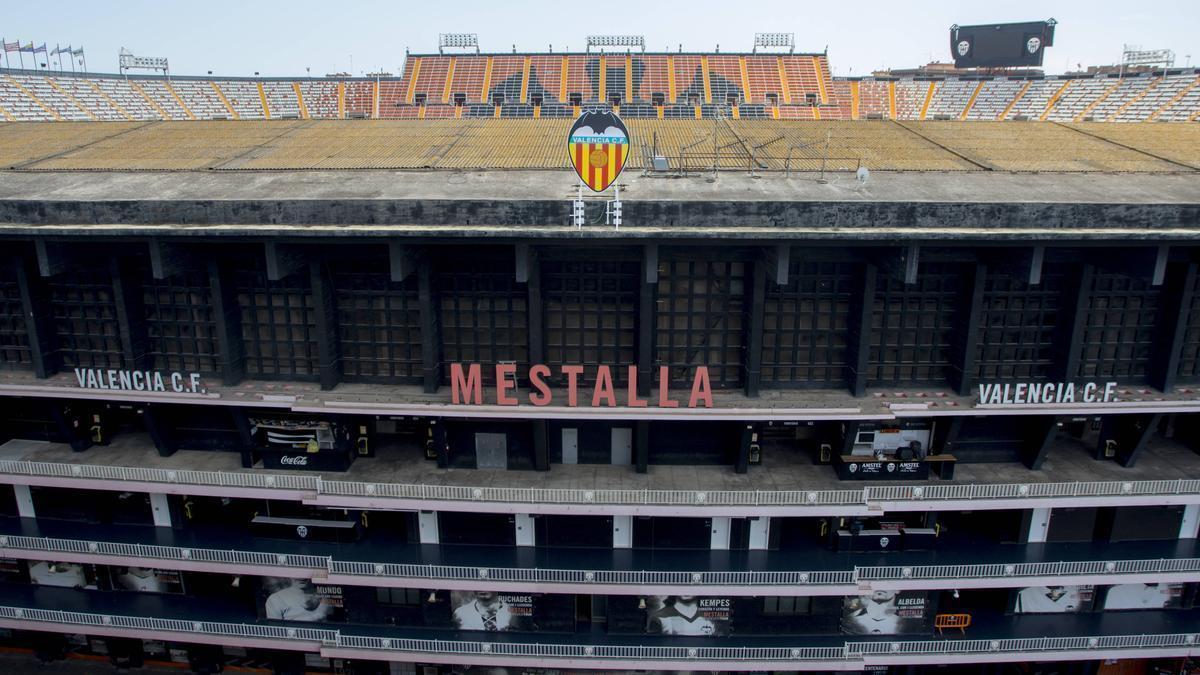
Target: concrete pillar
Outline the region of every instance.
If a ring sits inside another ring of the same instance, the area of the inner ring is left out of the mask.
[[[613,549],[627,549],[632,548],[633,530],[632,516],[626,515],[615,515],[613,518]]]
[[[1192,504],[1186,506],[1182,517],[1179,535],[1179,539],[1196,539],[1200,530],[1200,505]]]
[[[729,550],[730,546],[731,517],[715,517],[711,517],[711,523],[710,550]]]
[[[13,485],[19,515],[20,517],[35,518],[36,514],[29,485]]]
[[[150,493],[150,500],[154,524],[157,527],[172,527],[172,521],[167,494],[157,493]]]
[[[421,544],[436,544],[440,543],[439,533],[438,516],[437,512],[433,511],[420,511],[418,515],[419,535]]]
[[[1031,516],[1027,543],[1045,543],[1052,515],[1050,508],[1036,508],[1031,510]]]
[[[529,514],[515,514],[515,525],[516,535],[515,540],[517,546],[535,546],[536,534],[536,527],[534,518]]]
[[[771,518],[763,516],[749,518],[749,544],[748,548],[751,550],[767,550],[769,546],[770,526]]]

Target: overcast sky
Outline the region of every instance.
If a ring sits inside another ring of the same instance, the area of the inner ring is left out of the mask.
[[[699,50],[750,51],[754,32],[795,32],[798,51],[828,51],[835,75],[862,75],[876,69],[909,67],[949,58],[948,27],[961,24],[1058,19],[1055,45],[1047,50],[1045,69],[1051,73],[1118,61],[1124,43],[1175,50],[1178,65],[1200,62],[1200,0],[1161,0],[1157,2],[1116,2],[1109,0],[994,0],[987,2],[840,0],[829,2],[730,0],[651,0],[575,3],[565,0],[424,0],[420,2],[340,0],[156,0],[12,0],[0,13],[0,35],[5,39],[85,47],[90,71],[116,72],[118,48],[125,46],[138,55],[168,57],[174,73],[283,76],[351,71],[356,75],[382,68],[399,74],[406,47],[414,52],[436,52],[439,32],[476,32],[484,51],[530,51],[582,49],[587,34],[643,34],[651,50]]]

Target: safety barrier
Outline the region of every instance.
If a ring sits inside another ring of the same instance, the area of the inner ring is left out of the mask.
[[[953,483],[870,486],[854,489],[774,491],[754,490],[606,490],[521,488],[385,483],[325,479],[317,474],[284,474],[253,471],[203,471],[6,460],[0,461],[0,474],[94,480],[276,490],[283,499],[285,491],[303,493],[301,497],[331,496],[442,502],[624,506],[771,507],[868,507],[890,502],[1025,500],[1057,498],[1200,495],[1200,479],[1178,479],[1168,480],[990,484]]]
[[[413,654],[457,654],[467,656],[510,657],[540,659],[729,662],[837,661],[887,663],[892,656],[1059,652],[1179,648],[1192,649],[1197,641],[1195,633],[974,640],[847,641],[841,646],[815,647],[742,647],[722,646],[700,647],[624,645],[556,644],[386,637],[345,634],[342,630],[285,627],[261,624],[228,623],[114,615],[6,606],[0,606],[0,618],[33,624],[48,623],[64,625],[121,628],[142,632],[157,631],[200,636],[226,636],[309,643],[317,650],[324,648]]]
[[[374,579],[389,578],[506,583],[600,584],[634,586],[846,586],[848,592],[871,581],[961,580],[1104,575],[1117,577],[1132,574],[1195,573],[1200,577],[1200,558],[991,564],[884,566],[855,567],[851,570],[807,571],[687,571],[591,570],[460,566],[349,561],[324,556],[121,543],[9,535],[0,535],[0,555],[9,550],[45,552],[48,557],[64,553],[183,562],[201,562],[256,567],[303,569],[326,576],[359,577],[366,586]]]

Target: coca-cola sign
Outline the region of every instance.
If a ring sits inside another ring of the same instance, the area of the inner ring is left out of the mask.
[[[308,466],[308,457],[303,455],[293,456],[284,455],[280,457],[279,464],[298,466]]]

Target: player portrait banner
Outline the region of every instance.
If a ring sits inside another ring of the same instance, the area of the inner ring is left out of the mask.
[[[596,192],[602,192],[615,182],[628,159],[630,148],[630,139],[627,129],[618,115],[606,110],[584,111],[570,129],[568,141],[568,152],[572,166],[583,183]]]
[[[344,596],[341,586],[315,584],[309,579],[293,579],[278,577],[263,577],[261,582],[260,597],[265,618],[271,620],[310,622],[337,622],[345,620]]]
[[[689,636],[724,636],[730,634],[730,624],[732,600],[726,597],[709,597],[674,595],[672,596],[649,596],[645,598],[647,615],[646,633],[651,634]]]
[[[535,630],[534,617],[534,594],[506,594],[487,591],[469,592],[451,591],[452,623],[458,630],[470,630],[490,632]]]
[[[1021,614],[1077,613],[1091,611],[1094,600],[1094,587],[1090,585],[1078,585],[1076,586],[1036,586],[1023,588],[1017,594],[1013,612]]]
[[[927,630],[929,614],[927,594],[922,592],[900,592],[880,590],[868,595],[844,597],[841,621],[842,632],[847,634],[864,635],[870,634],[887,635],[918,633]]]

